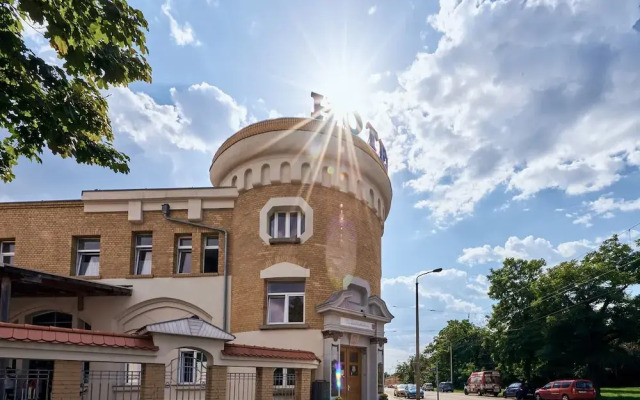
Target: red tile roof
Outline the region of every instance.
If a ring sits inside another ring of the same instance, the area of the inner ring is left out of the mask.
[[[221,353],[226,356],[241,357],[264,358],[309,361],[320,361],[313,352],[300,350],[294,350],[274,348],[225,343],[224,349]]]
[[[154,345],[151,336],[146,336],[132,335],[109,332],[94,331],[30,325],[5,323],[0,323],[0,340],[31,342],[103,347],[135,349],[142,350],[157,351],[158,347]]]

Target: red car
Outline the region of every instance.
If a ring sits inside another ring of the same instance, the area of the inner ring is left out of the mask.
[[[536,400],[592,400],[596,398],[596,392],[591,381],[587,380],[563,380],[559,381],[554,381],[547,384],[543,387],[535,391],[535,396]]]

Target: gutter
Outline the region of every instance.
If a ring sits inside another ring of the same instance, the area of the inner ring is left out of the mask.
[[[165,219],[172,222],[184,224],[219,232],[224,234],[224,259],[223,274],[224,278],[223,303],[223,330],[229,333],[228,318],[228,241],[229,235],[228,231],[223,228],[215,227],[185,220],[178,219],[170,217],[170,204],[162,204],[162,213]]]

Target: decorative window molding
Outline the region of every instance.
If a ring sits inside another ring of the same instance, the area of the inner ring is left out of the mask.
[[[310,278],[310,270],[295,264],[287,262],[282,262],[273,265],[265,269],[260,272],[260,279],[287,279],[292,278],[299,279]]]
[[[313,210],[304,199],[297,197],[280,197],[278,198],[271,198],[260,211],[260,230],[259,234],[262,240],[267,244],[271,244],[273,238],[277,243],[279,238],[271,236],[270,231],[272,226],[271,222],[271,216],[279,212],[285,212],[289,215],[293,212],[298,212],[304,214],[304,231],[298,234],[297,238],[287,238],[289,242],[298,242],[303,243],[313,235]],[[302,231],[302,220],[299,216],[297,225],[299,232]],[[284,219],[290,223],[291,219]],[[291,233],[290,229],[284,231]]]

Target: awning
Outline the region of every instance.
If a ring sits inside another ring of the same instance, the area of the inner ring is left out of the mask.
[[[236,357],[261,358],[265,358],[285,360],[310,361],[320,361],[316,355],[312,351],[297,350],[283,349],[266,347],[245,345],[226,343],[222,352],[223,356]]]
[[[9,278],[11,282],[11,297],[72,297],[105,296],[131,296],[133,289],[124,287],[105,284],[92,281],[47,273],[35,270],[18,267],[6,264],[0,263],[0,280],[5,277]]]

